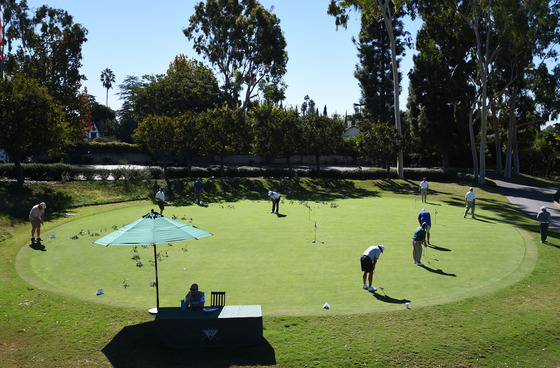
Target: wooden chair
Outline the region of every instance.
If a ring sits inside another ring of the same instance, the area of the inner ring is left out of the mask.
[[[225,296],[226,292],[223,291],[219,292],[215,291],[211,291],[211,305],[212,307],[219,306],[224,306],[225,304]]]

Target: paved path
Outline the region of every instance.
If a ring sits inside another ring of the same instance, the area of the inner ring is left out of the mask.
[[[536,221],[536,216],[539,211],[541,206],[546,206],[551,214],[551,218],[550,229],[560,233],[560,209],[554,201],[554,195],[558,189],[557,187],[536,187],[521,185],[495,179],[493,180],[510,202],[523,212]]]

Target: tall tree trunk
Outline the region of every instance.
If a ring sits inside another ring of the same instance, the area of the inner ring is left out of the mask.
[[[317,177],[321,177],[320,164],[320,155],[316,154],[318,155],[315,155],[316,163],[316,167]]]
[[[491,104],[492,116],[492,123],[494,134],[495,147],[496,163],[496,175],[502,175],[502,160],[501,145],[499,128],[498,123],[498,118],[495,106],[495,104]]]
[[[21,164],[21,157],[17,156],[13,156],[14,162],[15,174],[18,186],[23,186],[24,181],[24,177],[23,168]]]
[[[517,95],[517,89],[515,86],[510,97],[509,115],[508,132],[508,138],[506,150],[506,158],[504,178],[512,178],[512,163],[514,146],[516,139],[516,119],[515,110]]]
[[[521,174],[520,173],[519,153],[518,148],[517,129],[516,118],[513,119],[515,119],[514,123],[514,127],[513,148],[513,174],[514,176],[518,176]]]
[[[469,133],[471,146],[471,150],[473,162],[473,174],[476,181],[478,181],[478,159],[477,155],[475,138],[474,131],[474,117],[473,119],[474,112],[471,110],[469,113]]]
[[[390,43],[391,51],[394,97],[394,103],[395,125],[399,135],[402,136],[402,130],[399,101],[399,88],[400,84],[399,81],[397,57],[396,50],[396,46],[392,24],[392,15],[390,6],[394,2],[378,0],[378,4],[383,14],[383,19],[388,35]],[[399,179],[404,179],[403,154],[402,149],[399,149],[397,160],[397,174]]]

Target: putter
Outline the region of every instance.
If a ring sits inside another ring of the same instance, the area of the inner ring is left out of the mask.
[[[428,246],[426,246],[425,249],[425,257],[427,261],[428,264],[430,264],[430,261],[428,255]]]
[[[387,296],[385,292],[384,293],[384,288],[382,287],[376,271],[374,271],[375,276],[379,285],[379,289],[382,290],[382,291],[385,297],[386,296]]]

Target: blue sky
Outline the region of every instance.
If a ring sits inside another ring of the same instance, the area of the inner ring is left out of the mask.
[[[33,8],[46,4],[52,7],[66,10],[74,17],[74,21],[83,25],[88,31],[88,39],[83,49],[83,66],[81,71],[88,79],[84,84],[89,94],[94,95],[99,103],[105,104],[105,89],[100,81],[101,71],[108,67],[116,74],[116,81],[109,93],[109,106],[116,110],[122,106],[117,94],[119,86],[127,75],[138,76],[164,73],[176,55],[181,54],[202,61],[202,57],[196,54],[182,31],[188,24],[188,20],[193,12],[196,0],[165,0],[157,3],[143,0],[99,0],[95,1],[73,0],[28,0],[28,5]],[[300,106],[305,96],[309,95],[316,103],[320,111],[326,104],[329,114],[353,112],[353,103],[358,102],[360,95],[358,83],[353,74],[358,60],[356,47],[352,42],[352,36],[357,37],[359,30],[359,14],[352,12],[349,28],[336,30],[334,18],[326,13],[330,0],[261,0],[260,3],[268,9],[274,5],[274,12],[281,20],[280,24],[286,38],[289,61],[284,79],[287,85],[285,105]],[[408,89],[407,75],[412,66],[411,57],[413,51],[409,50],[401,65],[403,93],[401,97],[401,111],[406,108],[406,93]],[[408,23],[412,37],[416,36],[417,24]]]

